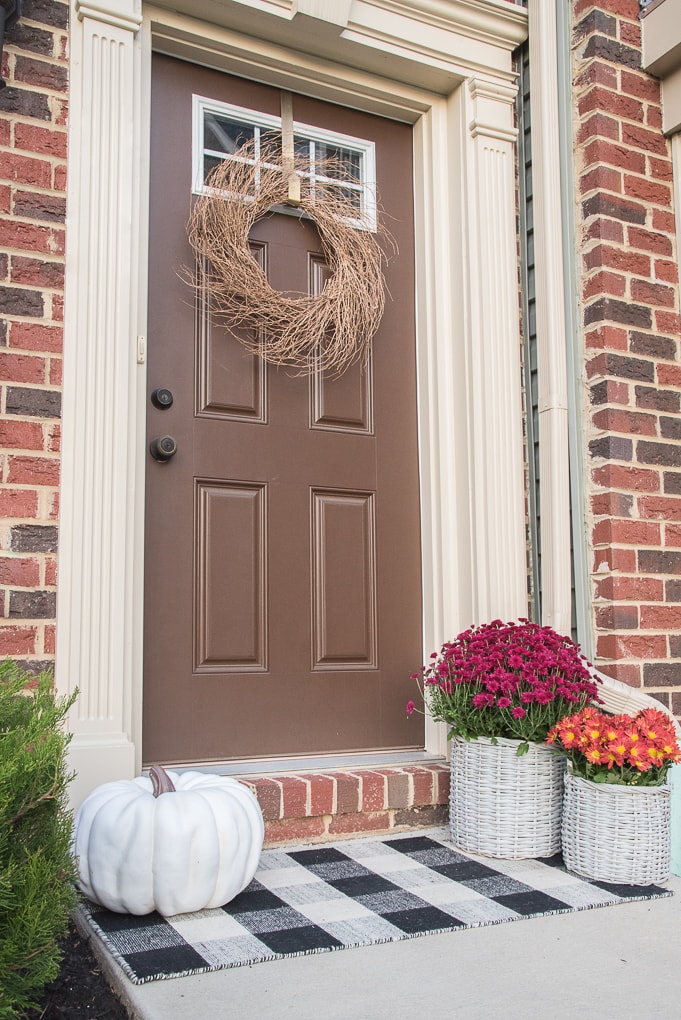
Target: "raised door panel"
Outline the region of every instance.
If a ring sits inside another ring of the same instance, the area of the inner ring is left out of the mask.
[[[196,480],[195,521],[196,591],[194,601],[195,629],[195,672],[224,672],[263,671],[267,670],[267,614],[265,485],[256,484],[220,483]]]
[[[311,409],[310,420],[312,428],[344,432],[371,434],[373,430],[373,384],[372,361],[371,356],[366,364],[358,362],[346,369],[341,376],[328,373],[318,373],[311,377]],[[319,256],[310,256],[309,289],[312,296],[317,296],[322,291],[329,272],[328,267]]]
[[[374,493],[312,492],[312,507],[313,669],[373,669],[377,664],[376,586]]]
[[[203,283],[206,271],[205,265],[199,269],[196,292],[197,354],[196,377],[197,382],[196,407],[197,417],[265,423],[267,419],[266,385],[267,379],[266,368],[261,358],[248,353],[245,347],[235,342],[230,332],[214,315]],[[251,244],[251,251],[258,264],[266,271],[266,247],[262,244]]]

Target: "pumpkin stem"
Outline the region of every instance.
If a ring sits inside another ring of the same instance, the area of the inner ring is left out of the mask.
[[[153,765],[149,771],[149,775],[152,782],[154,798],[158,798],[162,794],[171,792],[175,792],[176,789],[169,775],[163,767],[159,765]]]

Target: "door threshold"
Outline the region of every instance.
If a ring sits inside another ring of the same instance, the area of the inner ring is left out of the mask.
[[[337,754],[300,757],[285,757],[273,759],[251,759],[217,763],[213,762],[179,763],[164,763],[164,766],[180,773],[187,771],[198,771],[208,774],[232,776],[251,776],[278,775],[291,773],[362,769],[445,763],[445,759],[440,755],[418,750],[403,750],[394,752],[380,752]]]

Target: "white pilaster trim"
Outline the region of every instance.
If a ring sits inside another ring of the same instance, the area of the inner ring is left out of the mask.
[[[488,80],[478,77],[474,77],[468,80],[468,87],[471,97],[475,100],[488,100],[510,104],[514,103],[517,92],[517,88],[511,85],[507,85],[496,81]],[[498,111],[493,107],[497,115],[498,127],[502,127],[501,119],[498,114]],[[507,119],[504,114],[503,121]]]
[[[82,2],[82,0],[76,0],[75,7],[78,20],[83,21],[87,19],[101,22],[110,26],[120,28],[126,31],[136,32],[142,23],[142,15],[133,12],[119,11],[116,4],[102,4],[90,2]]]
[[[519,132],[515,126],[500,122],[495,104],[499,103],[514,104],[518,88],[497,82],[489,82],[472,77],[468,82],[468,88],[476,108],[476,116],[468,126],[473,137],[480,135],[502,141],[515,143]]]
[[[471,524],[468,481],[470,466],[467,378],[466,305],[465,299],[467,270],[464,213],[465,203],[461,202],[464,174],[461,155],[465,148],[465,114],[459,90],[448,99],[433,97],[431,108],[414,126],[415,233],[416,249],[416,317],[423,584],[424,660],[473,620]],[[446,727],[426,717],[426,748],[432,753],[447,754]]]
[[[539,425],[542,592],[542,622],[567,635],[571,629],[570,493],[568,434],[568,386],[561,192],[558,83],[556,70],[558,63],[556,7],[538,0],[529,0],[533,199],[535,252]]]
[[[72,21],[65,315],[63,432],[57,628],[56,685],[61,692],[80,691],[68,723],[73,736],[68,755],[77,776],[70,790],[75,803],[97,783],[134,775],[140,761],[133,707],[140,682],[141,610],[136,574],[136,544],[143,527],[142,493],[136,484],[139,443],[136,347],[145,263],[140,263],[140,222],[137,211],[143,162],[140,150],[139,28],[142,15],[131,0],[102,4],[78,4]]]
[[[502,129],[496,125],[477,120],[472,120],[469,126],[469,129],[473,138],[480,136],[495,139],[506,142],[515,143],[519,134],[516,128]]]
[[[516,90],[490,88],[483,79],[473,79],[462,92],[469,129],[465,149],[465,185],[463,191],[468,286],[463,299],[469,302],[467,346],[470,522],[473,539],[471,572],[473,621],[478,623],[498,617],[511,619],[527,615],[528,601],[521,387],[521,350],[517,267],[514,105]],[[475,128],[481,121],[491,127],[484,133]]]

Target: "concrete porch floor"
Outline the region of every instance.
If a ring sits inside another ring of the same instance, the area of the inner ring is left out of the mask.
[[[92,944],[108,978],[135,1020],[219,1020],[224,1017],[244,1020],[274,1020],[285,1017],[306,1020],[419,1020],[425,1017],[460,1017],[466,1020],[531,1020],[549,1015],[553,1020],[570,1020],[584,1014],[612,1020],[627,1016],[681,1018],[681,877],[672,877],[666,885],[674,896],[408,939],[398,942],[297,957],[141,985],[132,984],[81,916],[75,919]]]

